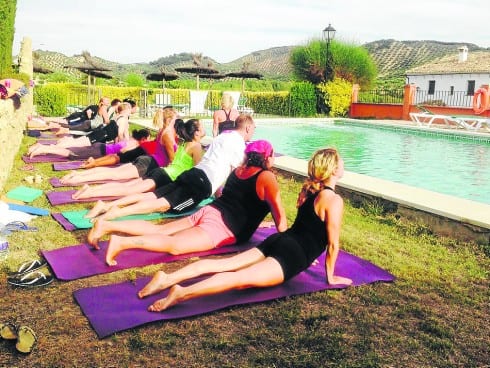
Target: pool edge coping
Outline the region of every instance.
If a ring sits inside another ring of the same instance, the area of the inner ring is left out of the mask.
[[[369,176],[346,171],[343,178],[338,182],[338,186],[358,192],[397,203],[401,205],[437,215],[453,220],[490,230],[490,205],[422,189]],[[305,177],[307,176],[307,160],[298,159],[288,156],[280,156],[275,158],[274,167],[281,170]]]

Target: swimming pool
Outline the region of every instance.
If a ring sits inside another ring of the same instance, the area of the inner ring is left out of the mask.
[[[346,170],[404,184],[484,203],[490,203],[490,137],[474,138],[467,136],[405,128],[382,126],[369,124],[338,121],[334,123],[323,122],[284,124],[257,121],[254,139],[266,139],[272,142],[276,152],[307,160],[316,149],[328,146],[336,147],[340,152],[345,162]]]

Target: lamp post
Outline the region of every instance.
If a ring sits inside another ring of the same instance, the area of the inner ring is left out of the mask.
[[[329,50],[330,42],[334,39],[336,31],[331,25],[329,22],[328,28],[327,26],[322,32],[323,34],[323,38],[326,42],[326,56],[325,77],[325,81],[329,81],[331,79],[332,75],[332,65],[330,58],[330,54]]]

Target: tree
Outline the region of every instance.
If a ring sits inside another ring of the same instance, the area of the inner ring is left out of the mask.
[[[17,0],[0,0],[0,71],[0,76],[12,72],[12,50],[14,35],[14,31]]]
[[[332,66],[334,78],[341,78],[350,82],[359,84],[364,88],[368,88],[373,82],[377,74],[377,70],[374,62],[367,50],[363,47],[350,44],[346,44],[336,41],[331,41],[329,48],[330,59],[328,64]],[[290,55],[290,62],[293,67],[293,74],[299,80],[308,81],[316,85],[325,81],[325,70],[327,65],[326,54],[326,42],[319,40],[313,40],[304,46],[299,46],[293,49]]]
[[[143,87],[145,84],[145,80],[143,76],[139,74],[133,73],[128,73],[124,78],[125,83],[127,86],[134,87]]]

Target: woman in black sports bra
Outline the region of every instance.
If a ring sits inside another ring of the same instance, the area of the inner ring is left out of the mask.
[[[213,127],[212,136],[214,137],[221,133],[222,131],[226,130],[230,130],[235,128],[235,120],[240,114],[238,110],[233,108],[234,104],[233,97],[227,93],[223,93],[221,101],[222,110],[216,110],[213,115]]]
[[[137,295],[142,298],[170,287],[168,296],[158,300],[149,307],[149,311],[161,311],[181,302],[194,298],[224,292],[229,290],[256,287],[270,287],[280,284],[308,268],[326,248],[327,253],[325,263],[327,282],[331,284],[351,284],[353,280],[335,275],[335,265],[339,251],[339,242],[344,200],[334,191],[337,181],[342,177],[344,170],[343,162],[335,148],[319,149],[308,162],[308,177],[303,186],[298,198],[298,212],[294,224],[285,232],[272,235],[256,247],[232,257],[217,259],[205,259],[188,265],[177,271],[167,274],[159,270],[153,278]],[[178,283],[204,274],[214,274],[208,278],[188,286],[182,287]]]

